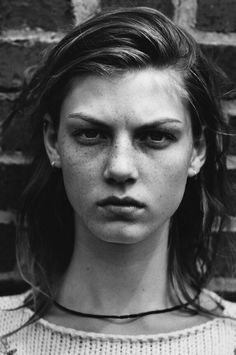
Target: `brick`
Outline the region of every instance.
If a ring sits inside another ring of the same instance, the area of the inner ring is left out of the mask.
[[[236,32],[236,0],[198,0],[198,8],[196,17],[197,21],[197,28],[204,31],[208,31],[213,32],[213,31],[220,32]]]
[[[18,128],[22,119],[15,119],[10,126],[10,129],[7,131],[8,133],[1,136],[0,145],[0,150],[3,150],[3,146],[5,151],[6,150],[15,150],[16,147],[19,147],[19,151],[22,144],[18,141],[21,140],[22,133],[24,136],[25,132],[24,126],[23,124],[21,125],[22,129]],[[13,94],[7,93],[0,93],[0,124],[5,121],[12,110],[13,108],[14,102],[16,99],[16,95],[14,92]],[[3,143],[3,138],[4,140],[5,143]],[[17,128],[17,133],[16,131]]]
[[[29,153],[30,143],[30,138],[31,134],[27,123],[25,118],[21,116],[20,119],[15,118],[12,122],[12,123],[2,139],[0,147],[3,153],[11,153],[15,151],[25,153],[25,154]]]
[[[0,272],[0,296],[18,294],[25,292],[29,287],[29,286],[22,278],[19,271],[18,271],[17,267],[7,272]]]
[[[42,58],[43,53],[48,45],[44,43],[38,42],[32,44],[28,41],[22,41],[8,42],[0,41],[0,89],[5,90],[13,89],[15,90],[19,89],[22,85],[24,77],[24,72],[28,67],[39,64]]]
[[[230,169],[229,168],[226,172],[226,177],[229,183],[229,186],[230,190],[229,192],[227,187],[227,190],[225,192],[225,197],[224,195],[227,204],[228,212],[229,216],[234,217],[236,216],[236,169],[234,168]],[[216,188],[215,195],[216,193],[216,198],[219,193]],[[232,228],[234,228],[233,225],[233,219],[232,222]]]
[[[232,216],[236,216],[236,169],[232,169],[227,171],[227,176],[231,184],[231,187],[232,191],[230,196],[229,199],[231,209],[230,213]]]
[[[236,97],[236,60],[235,62],[236,54],[236,46],[228,46],[220,45],[222,46],[206,45],[201,45],[201,49],[205,54],[208,57],[222,69],[227,76],[229,81],[227,85],[226,90],[229,91],[229,98],[233,98]]]
[[[230,292],[225,291],[221,292],[218,292],[219,295],[223,298],[231,302],[236,302],[236,292]]]
[[[228,115],[229,119],[229,123],[233,130],[236,130],[236,116],[230,114]]]
[[[8,115],[12,109],[13,107],[14,101],[16,98],[16,94],[14,93],[15,94],[4,93],[0,93],[0,123],[4,121],[4,120]]]
[[[16,151],[25,153],[29,153],[30,137],[30,130],[29,125],[30,123],[26,115],[22,114],[17,114],[12,120],[6,132],[1,136],[0,143],[0,150],[3,152],[12,152]],[[13,109],[15,100],[16,101],[19,94],[17,93],[0,93],[0,124],[5,120]]]
[[[227,174],[229,178],[230,180],[231,178],[231,180],[235,185],[236,188],[236,170],[228,170]]]
[[[22,114],[17,114],[11,121],[6,131],[2,136],[0,142],[0,148],[2,152],[7,153],[11,153],[15,151],[25,153],[29,153],[29,149],[31,141],[30,139],[31,135],[30,127],[29,126],[30,122],[26,115]],[[6,110],[5,114],[2,119],[6,118],[10,112],[12,108],[11,104],[7,105],[5,102],[5,108],[3,107],[3,111]],[[0,117],[0,123],[1,121],[1,115]],[[1,105],[1,100],[0,103]]]
[[[62,29],[60,30],[68,29],[73,23],[73,15],[72,8],[70,0],[46,0],[42,1],[34,0],[1,0],[0,5],[0,30],[13,29],[20,29],[29,28],[33,29],[37,28],[41,28],[45,30],[55,30]]]
[[[231,127],[231,134],[233,134],[230,139],[230,146],[229,153],[233,155],[236,155],[236,116],[230,115],[229,116],[229,123]]]
[[[5,272],[13,270],[15,266],[16,261],[15,254],[15,228],[14,224],[0,224],[0,272]]]
[[[19,197],[22,192],[26,182],[29,167],[26,165],[10,165],[0,164],[0,192],[1,190],[0,199],[0,209],[7,210],[16,209],[19,201]]]
[[[124,0],[101,0],[101,8],[104,9],[108,9],[120,7],[125,7],[144,6],[154,8],[162,12],[170,18],[173,18],[174,14],[174,9],[173,4],[171,0],[164,0],[166,1],[158,0],[145,0],[147,1],[139,0],[128,0],[130,1]]]
[[[0,296],[4,296],[11,295],[20,294],[27,291],[29,289],[29,285],[27,284],[23,281],[14,280],[8,279],[10,280],[0,281]]]

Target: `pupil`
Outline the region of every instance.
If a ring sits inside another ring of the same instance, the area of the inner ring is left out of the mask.
[[[150,134],[150,138],[153,140],[161,140],[163,138],[163,134],[159,132],[155,132]]]
[[[87,131],[86,134],[87,138],[93,138],[97,136],[97,132],[95,131]]]

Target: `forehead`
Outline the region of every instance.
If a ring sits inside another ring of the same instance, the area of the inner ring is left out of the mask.
[[[70,114],[82,112],[88,115],[104,119],[109,119],[121,117],[135,117],[136,120],[148,120],[148,117],[157,116],[185,116],[186,112],[185,100],[187,96],[181,74],[171,69],[157,69],[149,68],[142,70],[130,71],[119,75],[103,76],[90,75],[76,78],[72,81],[71,85],[62,105],[61,114],[62,119]]]

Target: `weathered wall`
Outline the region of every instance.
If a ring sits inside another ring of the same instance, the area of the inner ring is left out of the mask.
[[[103,8],[108,8],[120,6],[149,6],[160,10],[190,32],[202,46],[203,50],[215,60],[228,75],[234,87],[236,87],[236,0],[99,0],[47,0],[43,1],[31,0],[1,0],[0,5],[0,123],[10,110],[22,84],[24,72],[27,67],[40,61],[41,52],[51,44],[59,40],[65,32],[75,24],[98,12]],[[15,211],[18,201],[18,197],[24,184],[24,180],[27,170],[27,162],[25,155],[27,148],[27,131],[24,124],[24,118],[19,116],[13,123],[7,144],[0,146],[1,151],[0,158],[0,294],[22,291],[23,287],[15,268],[15,254],[14,250],[15,236]],[[228,292],[227,296],[236,300],[236,280],[230,276],[226,261],[222,259],[211,286],[216,290],[224,290]],[[231,92],[230,99],[224,101],[226,115],[232,124],[234,132],[236,132],[236,94]],[[236,185],[236,139],[232,138],[230,155],[228,161],[229,173]],[[232,218],[231,222],[223,234],[223,243],[230,241],[236,246],[236,227],[235,218]],[[231,264],[236,262],[236,254],[233,259],[228,260]]]

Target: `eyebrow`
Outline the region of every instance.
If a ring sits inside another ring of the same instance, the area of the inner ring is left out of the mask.
[[[100,121],[100,120],[86,114],[82,113],[73,113],[68,115],[68,119],[73,119],[73,118],[82,120],[90,123],[97,126],[105,129],[109,129],[110,127],[109,125],[105,123]],[[164,117],[149,123],[141,125],[141,126],[136,128],[141,129],[151,129],[157,127],[161,125],[172,123],[176,124],[183,125],[183,122],[181,120],[174,118],[172,118]]]

